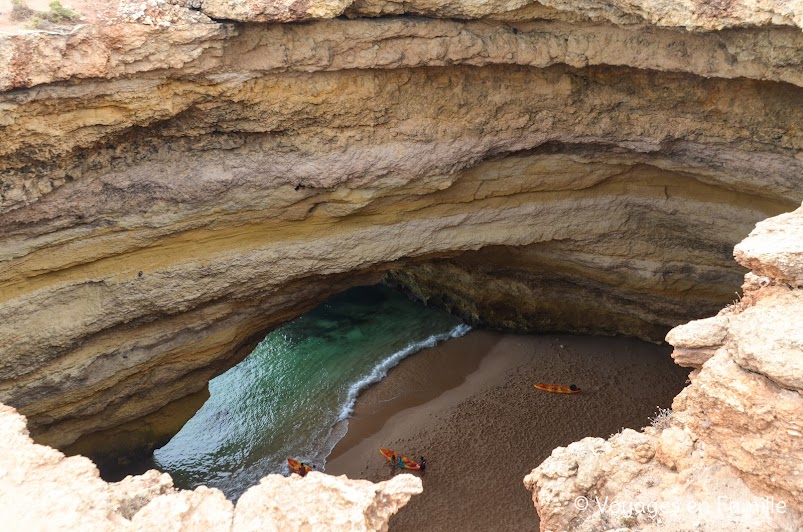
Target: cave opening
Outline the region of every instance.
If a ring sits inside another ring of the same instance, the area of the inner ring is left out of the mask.
[[[210,399],[169,443],[155,452],[153,465],[172,474],[177,485],[187,489],[202,485],[221,488],[230,498],[235,498],[265,475],[272,473],[289,473],[286,458],[295,458],[323,469],[328,454],[345,432],[347,420],[360,392],[383,377],[394,366],[410,354],[449,338],[463,335],[470,329],[457,318],[437,309],[423,307],[386,286],[377,285],[351,288],[332,297],[303,315],[271,331],[244,361],[209,383]]]
[[[180,432],[139,468],[154,467],[171,474],[177,487],[192,488],[202,485],[219,488],[234,500],[268,473],[289,474],[286,458],[299,459],[327,473],[381,482],[392,475],[378,448],[389,447],[429,461],[424,481],[426,497],[415,498],[392,520],[398,530],[441,525],[420,522],[421,515],[434,515],[425,506],[447,505],[488,524],[504,522],[514,526],[531,526],[536,517],[520,480],[555,448],[589,436],[607,437],[621,429],[644,427],[683,387],[689,371],[672,364],[670,347],[633,338],[562,334],[522,334],[466,325],[460,318],[414,299],[397,287],[384,284],[351,288],[270,332],[245,360],[209,383],[210,398]],[[511,503],[502,521],[499,510],[466,510],[482,498],[482,486],[507,494]],[[532,387],[537,381],[579,385],[581,394],[565,396],[541,392]],[[132,464],[103,472],[112,478],[131,471]]]

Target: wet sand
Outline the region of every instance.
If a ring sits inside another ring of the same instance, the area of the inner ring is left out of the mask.
[[[607,437],[625,427],[638,429],[648,424],[658,407],[667,407],[684,385],[688,371],[674,365],[669,355],[671,348],[631,339],[559,335],[526,336],[475,331],[409,357],[359,397],[345,437],[336,446],[326,465],[326,473],[380,481],[396,473],[377,451],[384,446],[415,458],[426,456],[427,471],[419,474],[423,479],[424,493],[413,498],[390,522],[390,531],[437,530],[473,531],[538,530],[538,518],[522,478],[547,457],[553,449],[588,436]],[[533,389],[535,382],[577,384],[584,392],[576,395],[550,394]]]

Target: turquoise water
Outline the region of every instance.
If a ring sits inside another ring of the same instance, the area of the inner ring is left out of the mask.
[[[154,453],[156,467],[171,474],[178,487],[192,488],[201,484],[219,488],[230,498],[236,498],[270,472],[289,474],[286,458],[295,458],[324,469],[326,458],[347,429],[347,420],[359,392],[382,377],[404,357],[447,338],[465,334],[469,328],[457,319],[443,312],[418,305],[387,287],[375,286],[351,289],[332,298],[303,316],[271,332],[243,362],[209,383],[211,398],[168,444]]]

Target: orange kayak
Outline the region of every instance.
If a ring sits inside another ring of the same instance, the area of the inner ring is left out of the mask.
[[[575,386],[573,390],[571,386],[551,384],[538,383],[534,384],[534,388],[540,390],[554,393],[569,394],[574,394],[579,393],[582,391]]]
[[[405,456],[399,454],[392,450],[385,448],[380,448],[381,454],[390,462],[395,466],[403,469],[420,470],[420,464],[413,460]]]
[[[298,474],[303,477],[309,472],[313,470],[312,467],[302,462],[292,459],[288,458],[287,461],[289,466],[292,472]]]

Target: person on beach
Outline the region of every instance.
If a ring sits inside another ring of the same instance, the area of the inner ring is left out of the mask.
[[[420,470],[423,471],[426,469],[426,460],[422,455],[420,458],[419,467],[420,465]]]
[[[394,477],[397,472],[397,468],[403,468],[403,463],[400,455],[394,454],[390,454],[390,459],[389,461],[392,473],[391,473]]]

